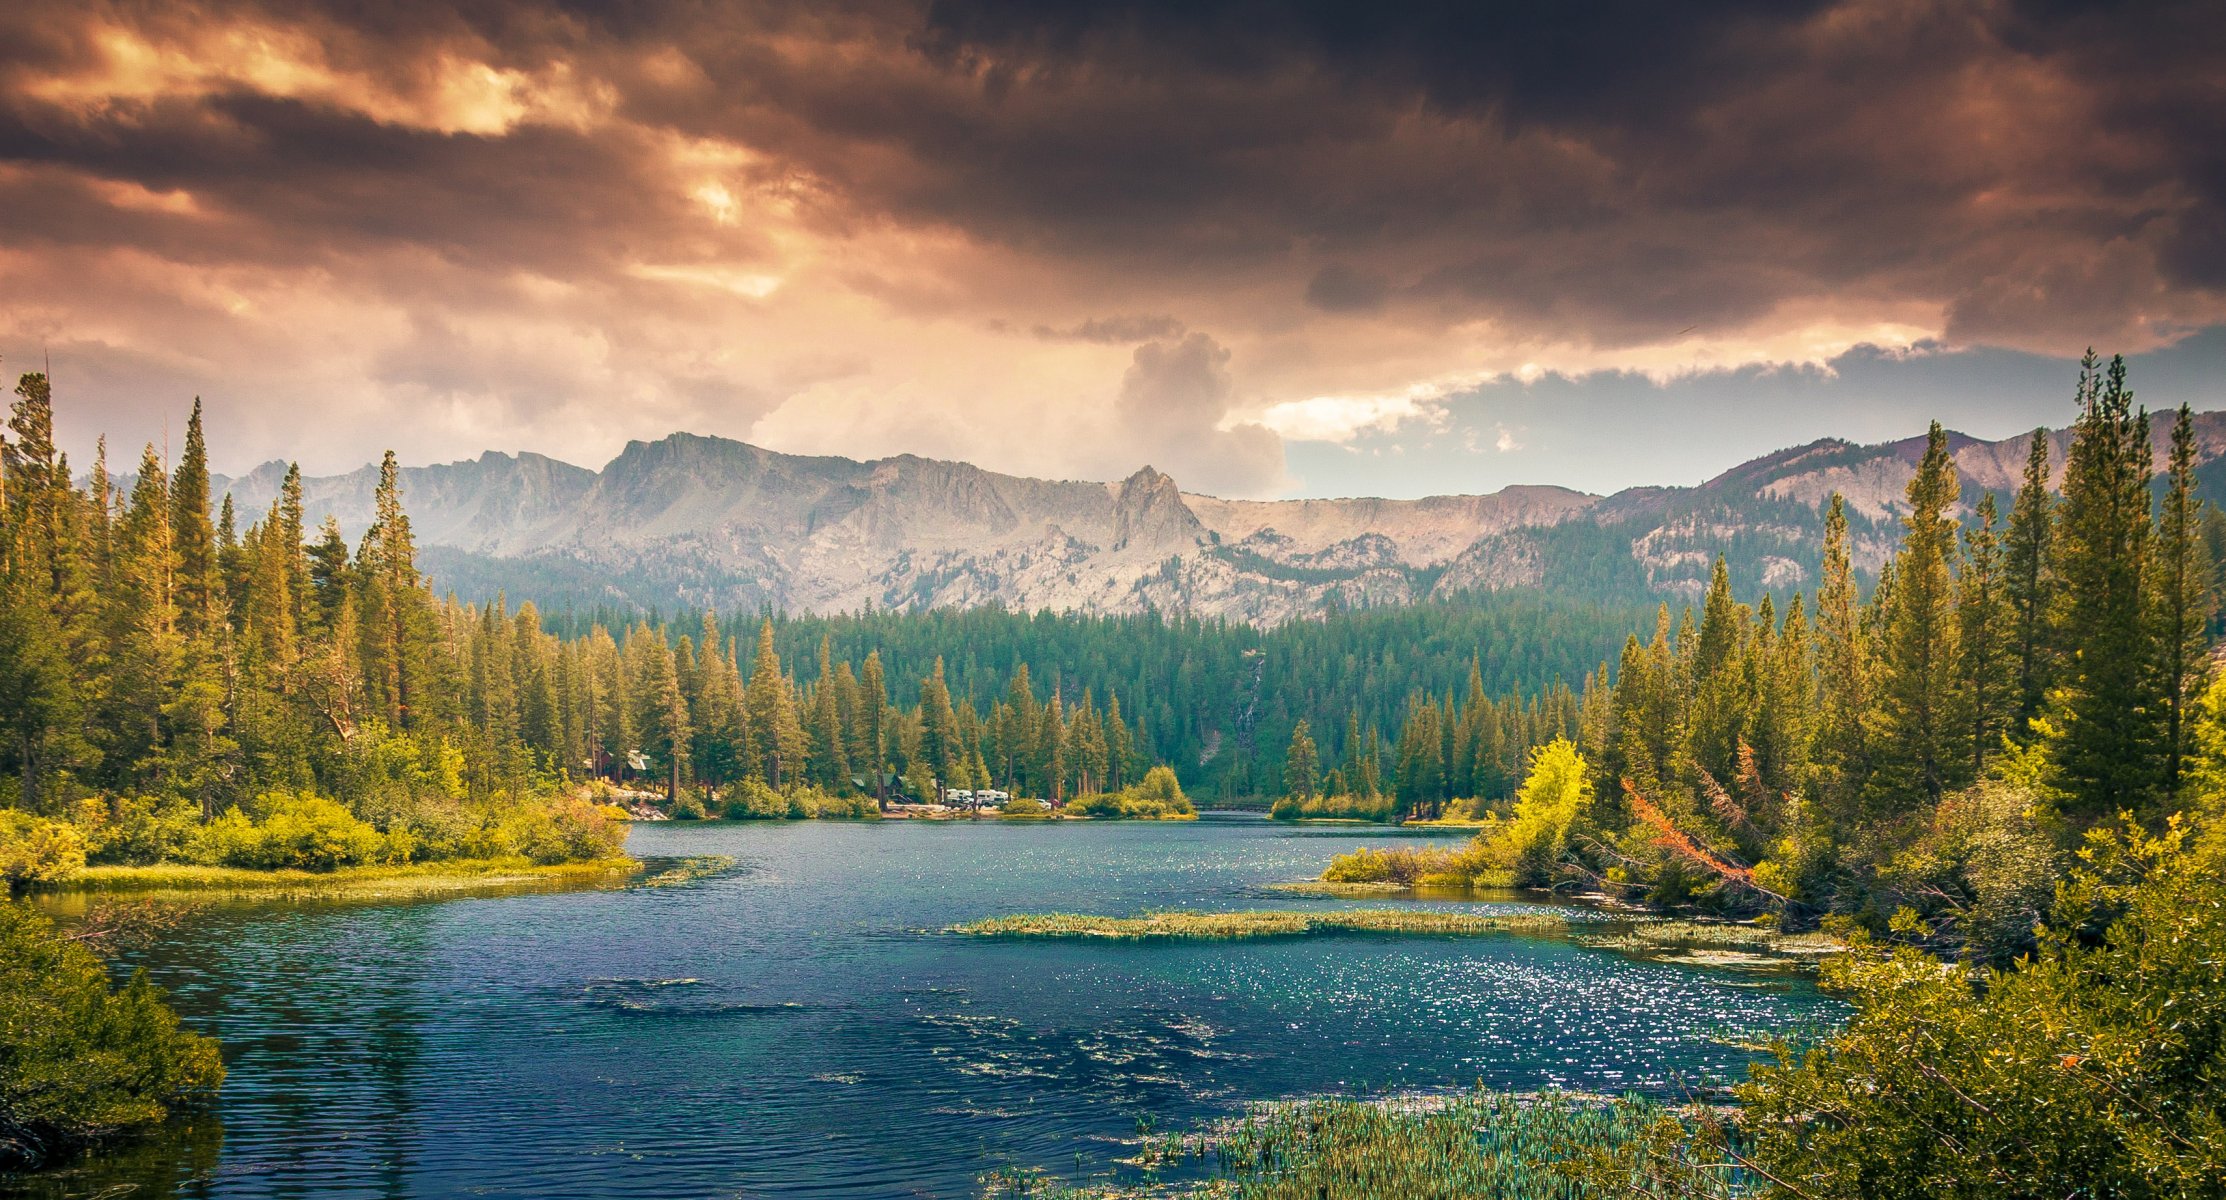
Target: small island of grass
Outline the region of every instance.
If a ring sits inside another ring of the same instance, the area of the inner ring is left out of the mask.
[[[1561,918],[1545,914],[1502,916],[1432,910],[1369,909],[1319,912],[1260,910],[1219,913],[1165,910],[1134,917],[1114,917],[1066,913],[1020,914],[986,919],[952,927],[950,932],[971,936],[1005,938],[1098,938],[1127,941],[1170,940],[1221,940],[1355,933],[1437,936],[1475,936],[1512,933],[1561,933],[1567,926]]]

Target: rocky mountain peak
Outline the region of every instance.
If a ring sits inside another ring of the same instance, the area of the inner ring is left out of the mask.
[[[1197,545],[1206,536],[1206,529],[1186,503],[1174,478],[1146,465],[1114,487],[1114,550],[1134,548],[1175,551]]]
[[[1898,539],[1902,494],[1924,446],[1921,436],[1872,446],[1826,438],[1749,461],[1696,487],[1639,487],[1604,498],[1553,486],[1512,486],[1488,495],[1250,501],[1183,493],[1177,480],[1149,466],[1111,484],[1033,479],[908,454],[872,461],[786,454],[727,439],[682,433],[630,444],[599,472],[527,452],[403,470],[404,497],[438,585],[465,594],[672,609],[675,605],[827,611],[997,604],[1010,608],[1121,612],[1162,609],[1266,624],[1344,607],[1399,604],[1514,586],[1619,602],[1697,596],[1717,553],[1730,555],[1736,587],[1802,588],[1812,584],[1824,503],[1835,490],[1848,498],[1858,567],[1874,570]],[[2016,487],[2030,436],[1985,441],[1956,434],[1951,440],[1967,494]],[[370,518],[377,468],[304,481],[310,521],[332,513],[353,538]],[[217,486],[252,512],[269,507],[286,469],[275,461]],[[2202,479],[2225,488],[2226,413],[2197,417]],[[2050,435],[2059,472],[2066,435]],[[2170,432],[2157,424],[2160,469]]]

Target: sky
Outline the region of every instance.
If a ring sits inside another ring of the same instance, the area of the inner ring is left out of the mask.
[[[801,453],[954,457],[1016,474],[1109,480],[1149,462],[1193,490],[1233,496],[1412,495],[1547,482],[1593,490],[1697,482],[1748,457],[1817,437],[1903,438],[1931,419],[1994,438],[2069,418],[2073,360],[2087,347],[2127,354],[2146,403],[2226,408],[2226,12],[2213,1],[2095,5],[1997,0],[1573,0],[1569,3],[1199,0],[1020,5],[982,0],[624,0],[273,0],[269,4],[16,0],[0,8],[0,371],[53,370],[62,441],[81,464],[104,432],[118,458],[177,441],[193,397],[203,400],[217,470],[288,457],[313,474],[352,469],[389,448],[415,464],[527,449],[597,467],[628,442],[687,429]]]

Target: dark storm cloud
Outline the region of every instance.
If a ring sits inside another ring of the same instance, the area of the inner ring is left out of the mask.
[[[2057,309],[2170,308],[2177,291],[2213,288],[2226,271],[2226,110],[2215,5],[2140,5],[2099,15],[2082,7],[1747,0],[1687,4],[1269,3],[1257,0],[1010,5],[967,0],[861,6],[489,3],[281,5],[261,11],[333,30],[338,61],[406,84],[430,60],[465,47],[496,66],[571,64],[615,88],[619,110],[645,125],[760,147],[832,188],[827,218],[942,222],[1023,250],[1175,279],[1292,264],[1294,297],[1329,311],[1371,310],[1398,284],[1445,304],[1542,326],[1584,322],[1612,343],[1751,318],[1807,290],[1865,286],[1949,304],[1981,338]],[[638,129],[559,130],[527,125],[487,138],[404,128],[308,102],[221,91],[65,123],[13,97],[0,158],[204,192],[289,234],[418,242],[451,256],[541,261],[622,239],[659,237],[674,217],[653,188]],[[9,76],[20,81],[85,59],[62,5],[26,22]],[[657,82],[639,63],[654,48],[674,54],[692,80]],[[184,21],[175,5],[113,10],[158,27]],[[216,4],[208,19],[253,10]]]
[[[742,426],[834,379],[859,381],[833,407],[875,426],[863,388],[903,385],[899,409],[978,403],[977,361],[1011,346],[1109,419],[1185,437],[1151,416],[1211,380],[1210,423],[1239,487],[1267,479],[1274,434],[1241,418],[1295,401],[1419,395],[1462,373],[1816,362],[1864,339],[2043,349],[2160,345],[2226,321],[2226,22],[2213,2],[2108,6],[1945,0],[1600,0],[1560,4],[1193,0],[1017,5],[977,0],[719,0],[181,3],[26,0],[0,11],[0,254],[7,338],[75,337],[113,364],[146,360],[166,337],[214,345],[237,312],[264,312],[265,327],[149,380],[183,377],[286,345],[274,308],[323,297],[334,304],[300,361],[325,363],[374,309],[385,341],[335,373],[408,394],[625,391],[674,423],[716,411]],[[952,346],[950,318],[989,341]]]
[[[1327,312],[1368,312],[1381,308],[1389,290],[1388,282],[1380,275],[1357,269],[1343,263],[1331,263],[1320,269],[1307,284],[1306,300],[1314,306]]]

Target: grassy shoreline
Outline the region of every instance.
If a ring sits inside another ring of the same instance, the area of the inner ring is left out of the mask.
[[[227,894],[353,896],[415,896],[530,884],[555,885],[621,878],[641,869],[639,861],[621,856],[584,862],[539,864],[523,858],[477,859],[346,867],[320,872],[292,869],[257,869],[174,864],[87,867],[67,879],[39,888],[39,894],[54,896],[128,896],[136,898],[207,897]]]

